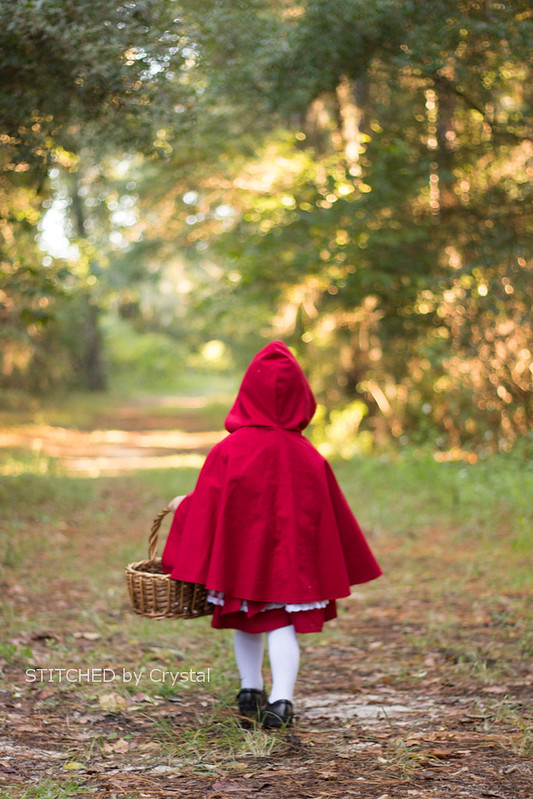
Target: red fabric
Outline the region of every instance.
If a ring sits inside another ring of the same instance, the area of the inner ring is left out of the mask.
[[[335,618],[337,614],[335,601],[330,601],[327,607],[289,613],[283,608],[277,608],[258,611],[252,614],[236,610],[227,612],[227,605],[234,602],[233,597],[230,602],[226,601],[224,606],[215,606],[212,621],[212,627],[219,629],[238,629],[251,634],[267,632],[282,627],[293,625],[297,633],[303,633],[320,632],[325,622]],[[237,600],[239,608],[241,600]]]
[[[175,514],[163,554],[163,569],[174,578],[200,583],[229,597],[237,597],[256,602],[304,603],[349,596],[351,585],[366,582],[379,576],[381,571],[340,489],[329,465],[301,432],[312,418],[316,405],[311,389],[300,367],[284,343],[276,341],[268,345],[255,356],[244,377],[236,400],[225,422],[230,435],[211,450],[200,473],[195,489],[180,505]]]

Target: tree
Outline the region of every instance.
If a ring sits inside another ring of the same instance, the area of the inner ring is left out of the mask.
[[[66,264],[65,260],[44,267],[35,238],[50,196],[49,169],[60,169],[72,191],[67,201],[74,219],[73,239],[88,240],[85,203],[77,190],[76,172],[81,162],[97,164],[112,153],[143,152],[165,157],[170,145],[157,134],[163,124],[178,135],[188,124],[192,93],[177,77],[186,62],[187,36],[175,18],[173,5],[162,0],[141,0],[113,5],[101,0],[72,3],[65,0],[18,1],[0,6],[0,132],[2,144],[2,237],[0,247],[3,316],[10,322],[3,330],[3,376],[6,383],[21,384],[20,369],[29,376],[36,371],[29,367],[46,340],[51,321],[67,296],[75,297],[85,323],[78,336],[78,345],[86,349],[78,364],[89,388],[103,387],[98,325],[99,309],[94,284],[102,275],[95,263],[96,250],[87,261],[88,245],[82,246],[85,263]],[[43,370],[49,377],[38,383],[41,387],[51,381],[54,370]],[[60,361],[69,360],[63,346]]]
[[[50,159],[60,167],[62,191],[69,187],[69,209],[77,212],[70,236],[84,257],[68,268],[78,299],[86,295],[98,307],[123,307],[142,326],[157,326],[174,334],[186,328],[191,347],[210,337],[223,338],[246,356],[264,336],[285,336],[299,351],[321,396],[330,403],[364,402],[368,413],[353,414],[353,427],[368,426],[375,435],[437,440],[442,447],[497,442],[504,447],[526,431],[531,413],[531,329],[528,311],[532,303],[529,261],[531,190],[527,170],[533,144],[529,127],[532,85],[529,60],[532,18],[527,2],[387,0],[304,0],[296,5],[285,0],[207,0],[200,8],[190,0],[181,1],[179,22],[169,23],[171,3],[85,4],[86,18],[64,0],[33,5],[41,34],[32,38],[33,19],[6,33],[10,64],[31,62],[34,46],[45,61],[45,82],[28,65],[19,90],[11,84],[0,103],[9,157],[7,203],[15,203],[15,181],[26,181],[27,202],[37,209],[45,188],[36,183]],[[121,227],[110,206],[131,201],[136,220]],[[60,102],[47,96],[57,70]],[[154,293],[158,279],[175,291]],[[78,63],[68,48],[72,42],[82,55]],[[28,86],[40,87],[38,105]],[[121,233],[120,244],[110,245],[110,236]],[[123,176],[115,175],[119,163],[126,164]]]
[[[254,15],[240,28],[233,17],[243,5],[220,2],[207,5],[196,55],[197,78],[204,81],[202,97],[222,111],[235,134],[226,151],[234,153],[236,140],[247,154],[250,129],[256,140],[255,154],[235,175],[235,161],[196,175],[197,208],[203,208],[187,238],[208,248],[212,258],[225,265],[224,285],[233,285],[232,315],[239,296],[245,308],[261,299],[256,326],[274,318],[270,334],[284,335],[309,354],[309,365],[333,401],[344,394],[363,396],[371,411],[367,423],[398,437],[409,431],[426,436],[430,426],[441,441],[457,445],[493,437],[505,444],[526,431],[531,411],[531,383],[526,366],[532,342],[527,310],[533,300],[527,255],[530,235],[531,186],[526,171],[531,152],[531,79],[528,56],[533,21],[527,2],[424,2],[311,0],[295,5],[258,1],[243,4]],[[232,208],[230,229],[214,231],[214,212],[222,203]],[[214,306],[220,297],[220,281],[215,287]]]

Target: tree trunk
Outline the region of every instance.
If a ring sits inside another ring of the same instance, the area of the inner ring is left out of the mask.
[[[103,391],[106,387],[106,383],[102,357],[102,338],[99,323],[100,310],[98,306],[91,297],[90,293],[86,293],[83,298],[84,308],[84,351],[82,360],[84,375],[84,381],[87,388],[92,391]]]
[[[100,309],[90,289],[86,288],[82,295],[83,331],[83,341],[79,344],[84,348],[80,360],[82,365],[84,385],[91,391],[103,391],[106,387],[106,383],[102,355],[102,338],[99,323]],[[77,173],[72,173],[70,190],[72,206],[72,214],[76,232],[78,238],[86,239],[87,235],[85,223],[85,209],[82,198],[79,192],[79,183]],[[90,263],[89,265],[89,275],[93,274]]]

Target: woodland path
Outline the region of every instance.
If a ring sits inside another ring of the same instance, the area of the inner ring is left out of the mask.
[[[75,601],[83,602],[83,587],[58,575],[49,578],[46,609],[34,608],[37,619],[8,640],[2,661],[0,760],[0,792],[5,785],[6,796],[49,796],[24,792],[32,781],[56,778],[65,788],[57,797],[80,795],[115,798],[192,797],[251,799],[359,797],[370,799],[446,799],[450,797],[512,799],[533,797],[533,764],[530,727],[524,727],[533,681],[525,660],[507,666],[500,677],[483,675],[479,662],[461,663],[453,631],[441,642],[427,635],[429,614],[446,612],[445,608],[428,608],[424,593],[411,585],[386,589],[365,600],[364,589],[340,604],[339,616],[323,641],[319,635],[304,643],[296,706],[297,718],[293,730],[267,735],[255,730],[234,733],[235,753],[224,752],[228,726],[236,725],[233,707],[222,704],[215,691],[196,686],[193,692],[121,695],[109,690],[91,695],[84,687],[44,682],[27,685],[18,655],[31,647],[31,665],[50,664],[51,651],[76,664],[107,654],[106,667],[134,662],[135,646],[120,627],[128,608],[109,610],[99,597],[89,597],[90,614],[108,618],[97,634],[81,630],[70,609]],[[146,412],[141,404],[126,406],[96,421],[95,429],[83,431],[47,426],[23,426],[0,431],[4,446],[26,447],[57,458],[69,473],[97,477],[102,486],[119,475],[118,490],[132,506],[131,516],[139,512],[125,477],[143,462],[145,468],[200,464],[205,453],[224,433],[204,428],[201,399],[188,398],[183,417],[176,411],[169,425],[168,400],[159,400],[166,413]],[[471,595],[453,599],[463,612],[460,639],[468,638],[473,652],[505,651],[506,641],[524,634],[519,620],[506,615],[506,598],[498,598],[501,618],[495,621],[494,608],[471,613]],[[4,583],[12,612],[27,617],[30,590],[23,575]],[[67,524],[58,531],[60,536],[72,535],[72,547],[83,548],[83,524]],[[197,759],[183,742],[197,736]],[[79,793],[68,793],[71,778],[86,787]],[[151,652],[163,648],[154,631]]]

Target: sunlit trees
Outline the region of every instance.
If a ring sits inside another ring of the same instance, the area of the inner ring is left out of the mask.
[[[15,16],[3,11],[4,83],[0,93],[1,134],[6,147],[2,174],[6,267],[16,291],[3,309],[21,336],[11,335],[11,363],[25,340],[35,347],[38,332],[66,291],[83,315],[106,308],[127,317],[139,330],[156,329],[185,337],[192,348],[219,337],[245,359],[264,337],[283,336],[300,351],[319,394],[333,404],[352,406],[351,430],[366,426],[374,437],[437,441],[442,447],[496,442],[505,448],[528,429],[531,418],[531,179],[531,76],[529,63],[532,17],[528,2],[357,0],[208,0],[200,6],[195,2],[68,3],[51,0],[40,4],[17,3]],[[75,264],[54,260],[43,270],[34,238],[53,166],[52,204],[63,191],[69,241],[79,249]],[[20,242],[16,255],[8,240]]]
[[[106,171],[105,160],[142,152],[158,157],[166,155],[168,133],[159,134],[163,126],[177,134],[187,125],[191,92],[176,78],[186,61],[186,37],[175,16],[175,7],[163,0],[139,0],[121,3],[54,0],[39,2],[17,0],[0,6],[0,206],[1,312],[3,319],[1,369],[4,384],[42,389],[62,380],[100,389],[103,385],[98,322],[101,295],[109,288],[103,266],[108,259],[106,233],[110,223],[101,224],[107,186],[89,206],[83,196],[95,175]],[[50,169],[69,195],[61,200],[68,237],[78,250],[74,257],[61,262],[42,255],[35,241],[43,215],[54,199],[50,183]]]
[[[528,252],[531,230],[531,184],[527,172],[533,148],[528,123],[531,107],[531,77],[527,61],[533,21],[527,3],[455,2],[341,2],[318,0],[295,5],[255,2],[256,24],[249,21],[239,48],[233,49],[233,36],[222,23],[224,2],[213,4],[213,16],[198,50],[199,69],[207,83],[206,94],[234,112],[236,120],[256,133],[257,153],[236,176],[226,169],[227,183],[201,180],[198,203],[208,203],[195,235],[216,253],[243,304],[257,302],[256,327],[270,320],[269,335],[285,335],[299,348],[330,400],[362,396],[371,410],[368,420],[377,433],[424,438],[431,432],[444,445],[498,439],[503,446],[528,430],[531,410],[531,326],[532,284]],[[224,199],[234,210],[234,224],[222,235],[211,236],[204,217]],[[220,163],[213,173],[225,174]]]

